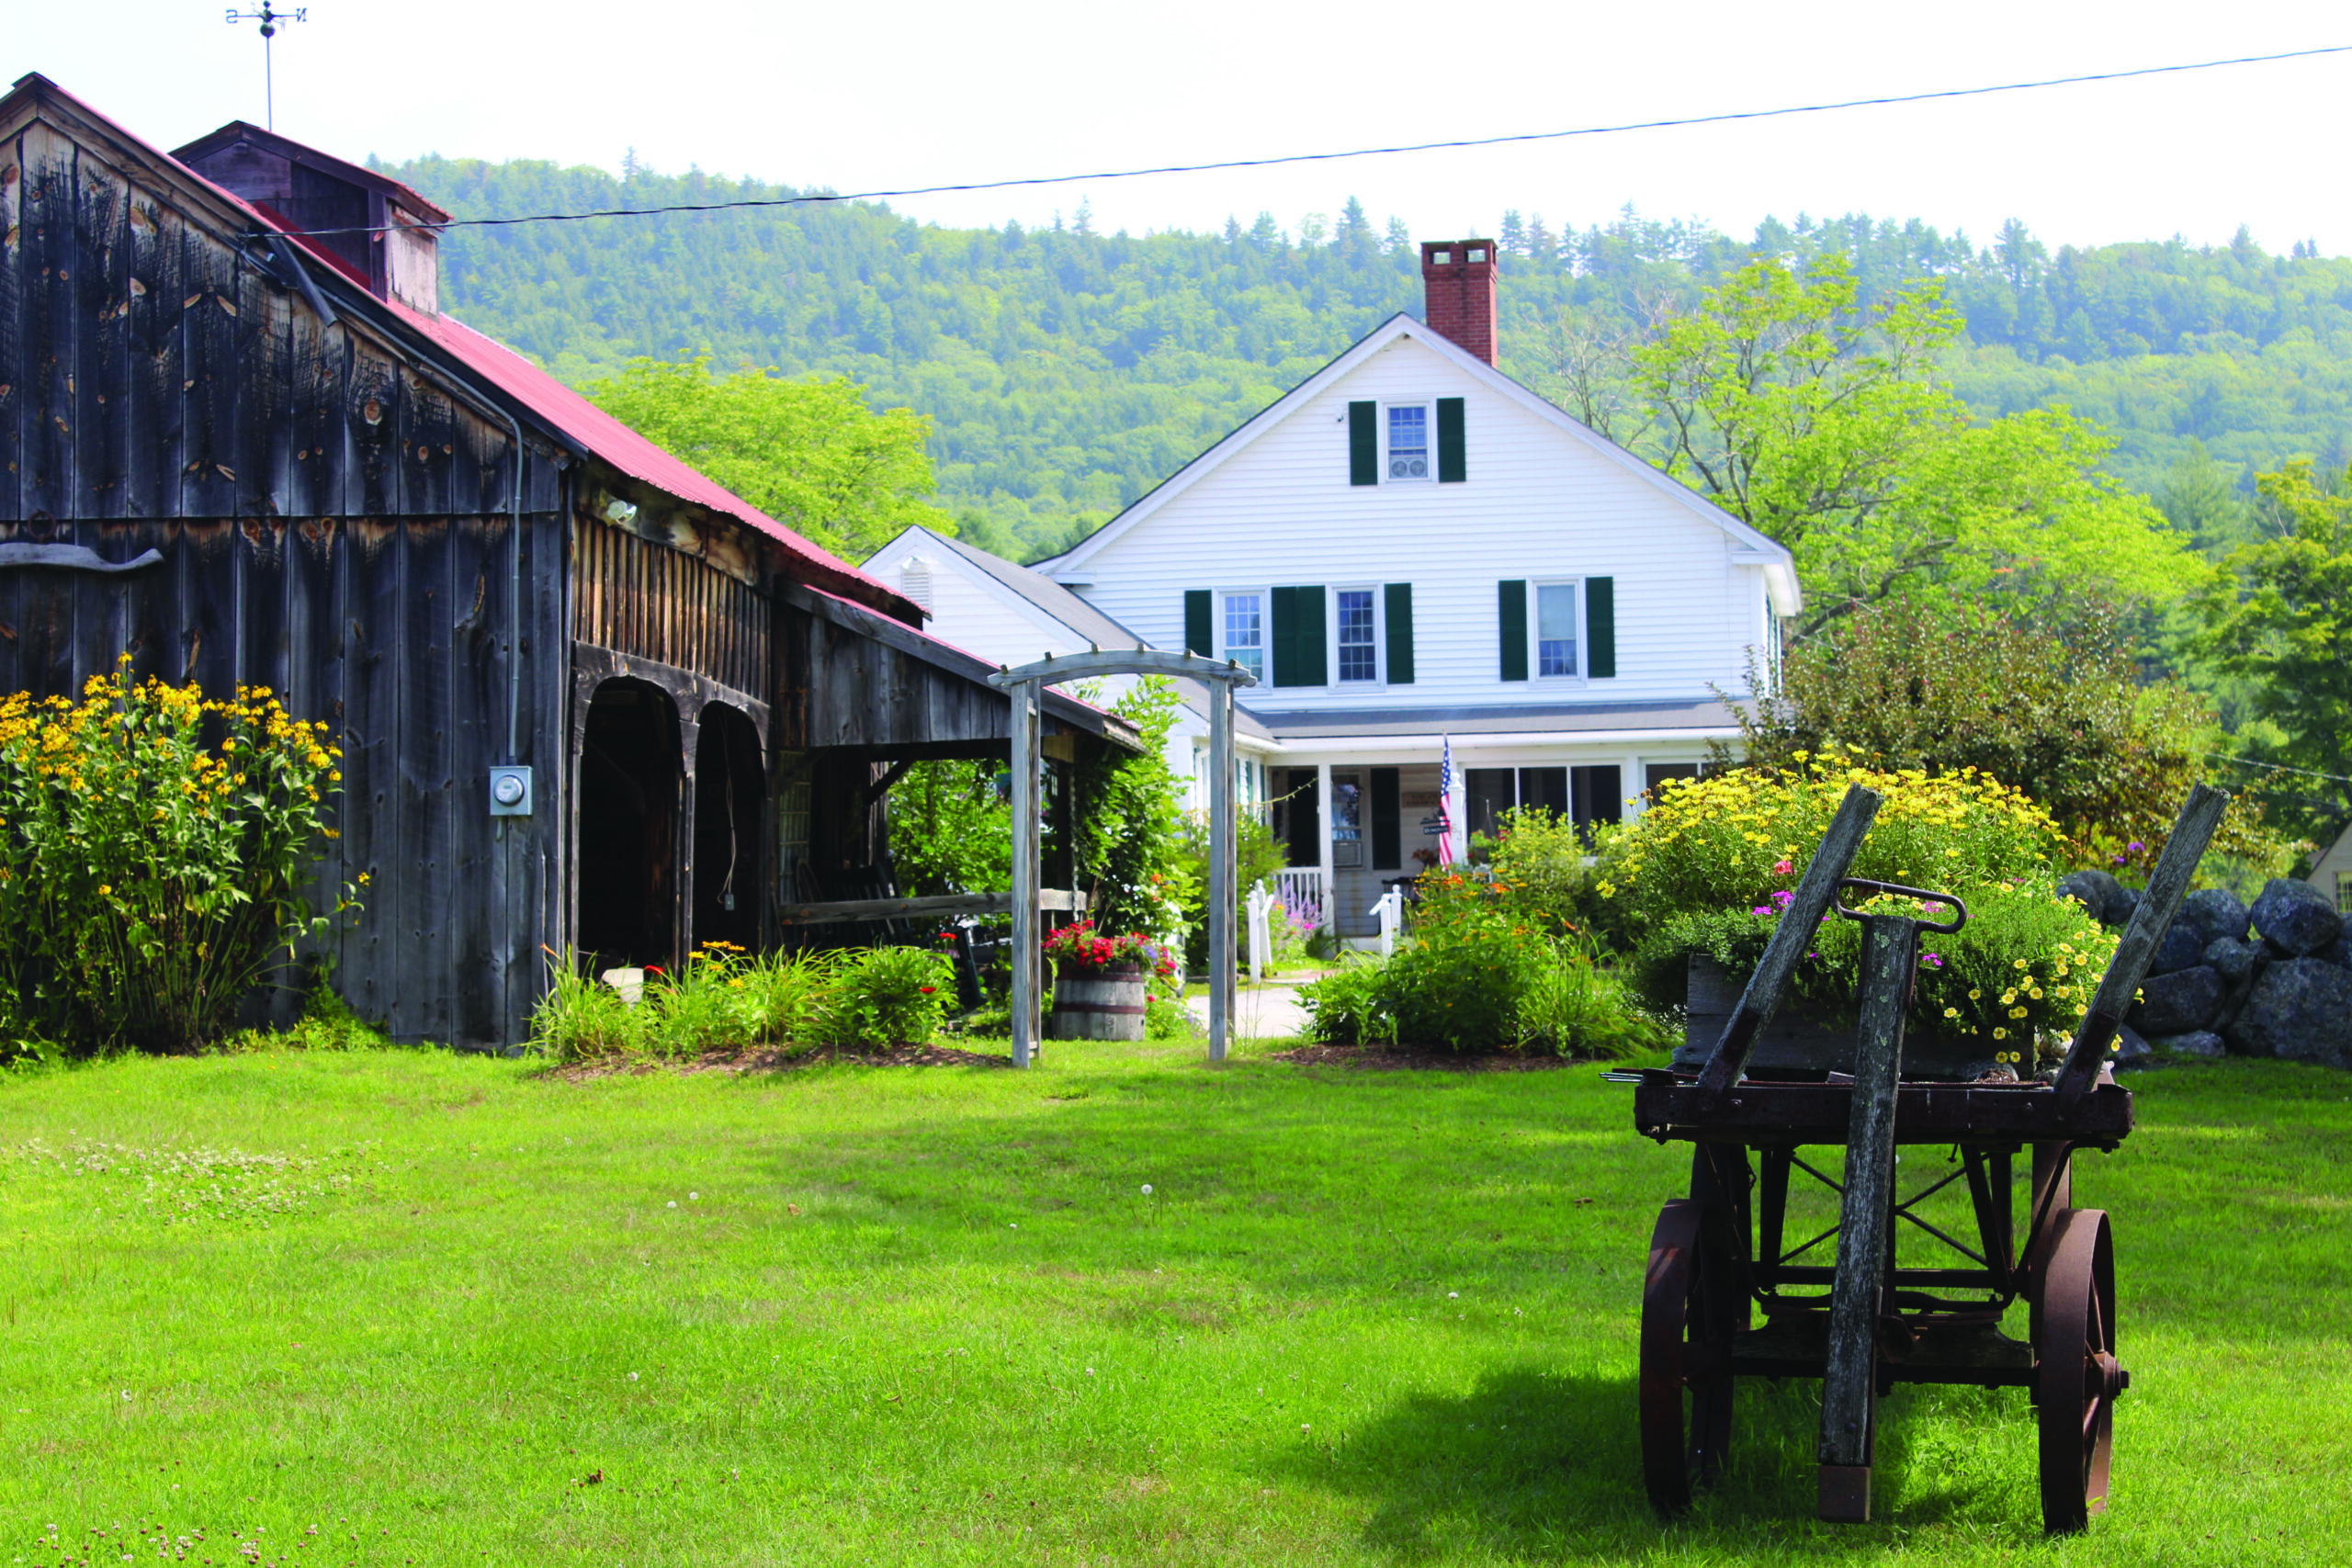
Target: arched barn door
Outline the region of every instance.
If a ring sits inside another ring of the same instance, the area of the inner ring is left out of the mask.
[[[748,716],[732,706],[712,702],[700,711],[695,791],[693,938],[696,945],[718,940],[748,949],[755,946],[760,934],[764,885],[761,875],[765,777],[758,732]]]
[[[683,781],[678,710],[668,694],[645,682],[617,678],[597,685],[587,716],[579,768],[578,947],[591,975],[615,965],[673,964],[677,919],[679,812]]]

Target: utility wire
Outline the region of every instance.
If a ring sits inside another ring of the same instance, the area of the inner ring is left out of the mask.
[[[1009,189],[1284,165],[1438,151],[1472,149],[1650,130],[1703,126],[1971,97],[2352,53],[2351,44],[1995,85],[1538,132],[1110,171],[837,193],[494,218],[451,219],[433,228],[491,227],[681,213],[724,211]],[[302,238],[385,232],[389,225],[281,231]]]
[[[2264,762],[2216,753],[2198,753],[2199,757],[2245,767],[2264,769],[2352,784],[2352,777],[2282,765]]]

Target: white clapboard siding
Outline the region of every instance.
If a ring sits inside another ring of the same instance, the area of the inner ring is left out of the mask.
[[[1243,703],[1271,710],[1707,699],[1712,687],[1742,692],[1748,649],[1766,643],[1765,569],[1731,558],[1754,547],[1472,372],[1414,331],[1353,366],[1337,368],[1275,424],[1068,570],[1090,601],[1158,646],[1182,647],[1184,591],[1413,583],[1416,680],[1412,685],[1253,689]],[[1501,680],[1496,586],[1505,579],[1614,578],[1615,678]],[[1352,485],[1349,481],[1348,402],[1446,397],[1464,400],[1466,482]]]

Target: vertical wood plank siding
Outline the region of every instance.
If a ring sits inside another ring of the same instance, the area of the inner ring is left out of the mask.
[[[510,565],[509,520],[503,516],[409,521],[87,522],[43,530],[0,523],[0,539],[82,544],[117,560],[154,547],[165,559],[153,570],[111,577],[47,570],[0,570],[0,689],[71,696],[128,648],[137,678],[198,679],[211,694],[243,684],[270,686],[299,716],[326,720],[344,746],[344,787],[333,813],[342,838],[323,845],[313,896],[324,913],[345,884],[368,874],[359,918],[333,939],[338,987],[362,1016],[383,1021],[397,1038],[483,1045],[520,1040],[542,982],[541,942],[560,947],[563,935],[557,836],[564,713],[561,596],[551,582],[526,581],[523,727],[512,759],[538,769],[541,807],[533,818],[491,818],[485,795],[488,767],[508,760],[505,579]],[[526,571],[563,558],[558,520],[526,517]]]
[[[756,696],[766,690],[771,602],[752,586],[699,558],[583,515],[575,525],[572,580],[576,606],[576,640],[668,664]]]
[[[161,566],[118,577],[42,568],[0,569],[0,689],[70,696],[129,650],[133,671],[227,695],[238,683],[270,686],[300,718],[325,720],[344,746],[344,784],[313,886],[321,910],[366,874],[360,916],[333,938],[336,982],[357,1010],[401,1038],[486,1046],[520,1041],[545,978],[540,949],[567,940],[560,823],[568,682],[566,484],[551,448],[514,453],[509,430],[350,321],[329,327],[255,267],[188,199],[36,120],[0,141],[0,541],[81,545],[115,562],[157,549]],[[539,814],[525,819],[488,816],[487,769],[511,760],[537,769]],[[508,577],[517,558],[506,507],[514,462],[524,463],[523,626],[509,626]],[[735,680],[766,657],[745,635],[741,584],[723,636],[711,645]],[[508,691],[518,659],[524,689],[521,732],[508,736]]]

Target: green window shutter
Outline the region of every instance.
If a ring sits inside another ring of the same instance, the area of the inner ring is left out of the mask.
[[[1297,626],[1294,639],[1294,651],[1299,678],[1295,683],[1304,686],[1320,686],[1329,683],[1327,636],[1327,589],[1321,586],[1302,586],[1294,590]]]
[[[1399,770],[1393,768],[1373,768],[1370,772],[1371,841],[1371,868],[1376,870],[1402,869]]]
[[[1202,657],[1214,658],[1216,650],[1213,619],[1213,597],[1210,590],[1193,590],[1184,592],[1184,624],[1185,648],[1188,652]]]
[[[1384,589],[1387,650],[1387,684],[1409,684],[1415,682],[1411,583],[1389,583]]]
[[[1592,577],[1586,580],[1587,631],[1589,647],[1589,673],[1591,678],[1613,678],[1616,674],[1613,592],[1613,577]]]
[[[1507,682],[1528,680],[1527,581],[1514,580],[1498,582],[1498,619],[1500,651],[1500,679]]]
[[[1278,687],[1303,684],[1297,677],[1295,646],[1297,622],[1296,602],[1297,589],[1278,586],[1271,591],[1268,606],[1267,642],[1267,665],[1271,685]]]
[[[1351,401],[1348,406],[1350,483],[1356,486],[1375,485],[1378,481],[1377,404],[1372,401]]]
[[[1467,477],[1464,437],[1464,400],[1459,398],[1441,398],[1436,402],[1437,422],[1438,475],[1440,482],[1464,482]]]

